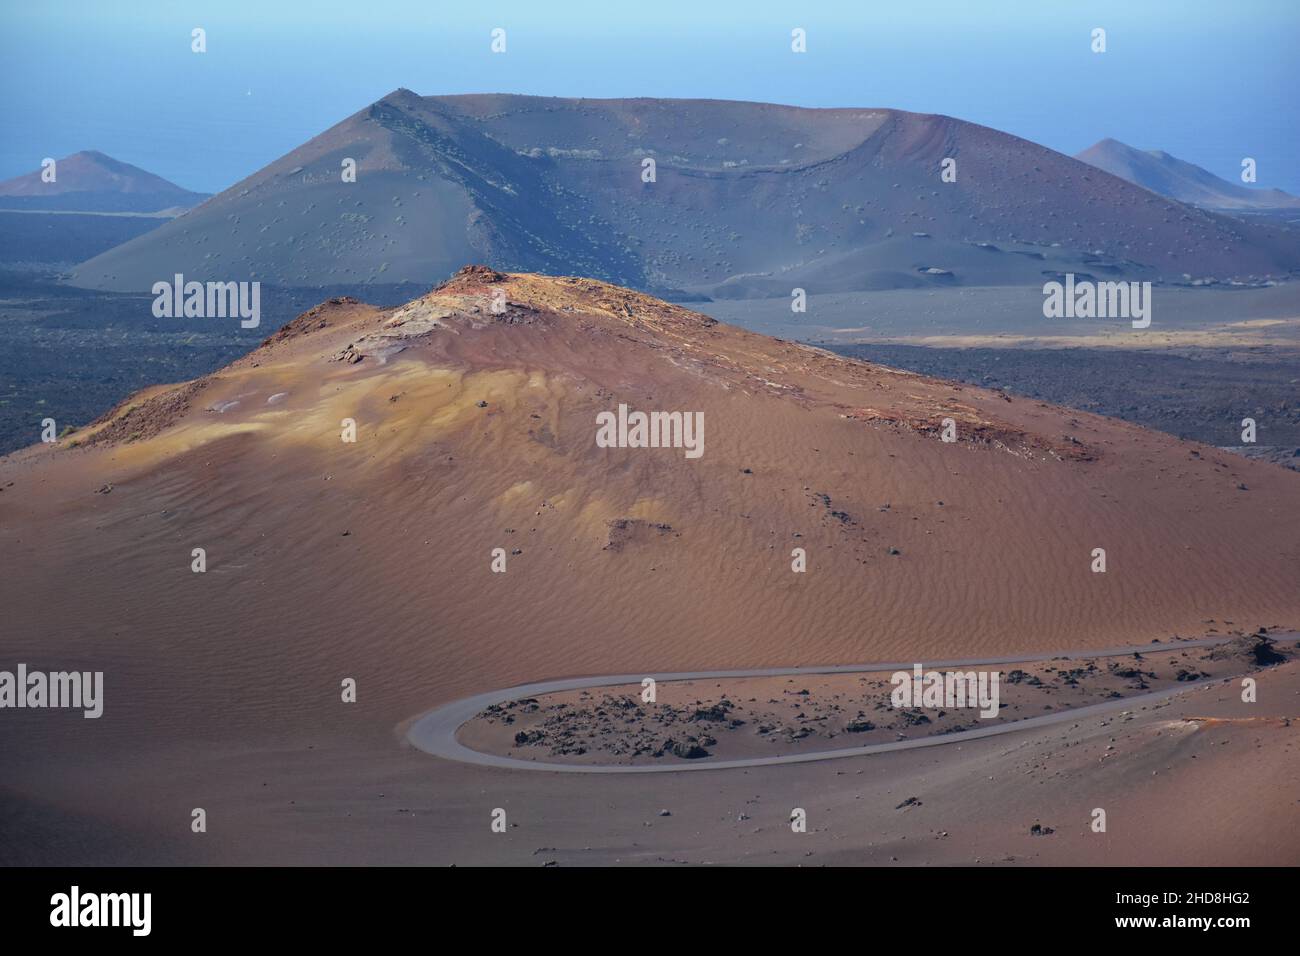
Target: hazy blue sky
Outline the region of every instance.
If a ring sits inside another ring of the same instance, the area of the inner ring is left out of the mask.
[[[421,93],[512,92],[544,95],[710,97],[820,106],[890,107],[946,114],[989,125],[1071,154],[1108,135],[1142,148],[1161,148],[1235,181],[1244,155],[1259,161],[1259,183],[1299,193],[1300,2],[1296,0],[1026,0],[1020,3],[935,0],[770,3],[747,2],[477,2],[173,0],[0,0],[0,79],[5,117],[0,147],[0,179],[35,169],[42,158],[95,148],[203,192],[222,189],[398,86]],[[1108,32],[1108,53],[1092,54],[1088,35],[1098,25]],[[790,53],[790,29],[808,30],[808,54]],[[507,29],[508,53],[490,53],[489,31]],[[208,53],[190,52],[190,30],[207,29]]]

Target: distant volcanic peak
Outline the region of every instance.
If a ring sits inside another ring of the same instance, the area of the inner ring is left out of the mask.
[[[103,253],[74,270],[78,286],[146,291],[160,274],[204,271],[214,259],[230,264],[232,280],[248,275],[282,285],[332,287],[336,282],[418,283],[477,259],[515,273],[592,276],[677,299],[782,297],[801,287],[811,294],[931,285],[1042,285],[1045,257],[1061,272],[1083,272],[1098,249],[1127,276],[1178,281],[1183,274],[1254,280],[1292,273],[1300,259],[1300,237],[1269,222],[1230,221],[1143,193],[1138,185],[1019,138],[944,115],[877,109],[816,110],[720,101],[568,99],[503,95],[424,97],[400,88],[327,130],[179,220]],[[955,182],[941,182],[943,160],[952,157],[960,168]],[[339,166],[349,157],[356,162],[356,180],[342,179]],[[1005,248],[1013,243],[1054,251],[1035,256]]]
[[[192,207],[207,198],[207,194],[191,192],[163,178],[94,150],[86,150],[58,159],[52,167],[54,179],[49,182],[42,176],[45,167],[0,183],[0,202],[33,209],[82,209],[86,211],[119,211],[150,212],[172,207]]]
[[[49,191],[81,191],[112,190],[122,192],[136,192],[143,191],[156,192],[165,191],[186,192],[179,187],[142,169],[114,159],[98,151],[81,151],[58,160],[56,165],[57,177],[54,182],[45,184]],[[29,174],[39,180],[40,172]]]
[[[1280,190],[1249,187],[1217,176],[1203,168],[1158,149],[1142,150],[1108,137],[1075,155],[1077,159],[1161,196],[1212,211],[1225,211],[1257,209],[1287,209],[1300,205],[1300,200]]]

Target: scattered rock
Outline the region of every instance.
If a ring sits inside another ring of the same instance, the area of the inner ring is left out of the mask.
[[[710,752],[697,742],[687,740],[687,741],[673,741],[670,749],[666,747],[673,755],[683,759],[698,759],[710,756]]]

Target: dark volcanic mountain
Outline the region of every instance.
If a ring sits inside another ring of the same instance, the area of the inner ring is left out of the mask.
[[[1251,188],[1225,180],[1200,167],[1158,150],[1142,151],[1109,137],[1076,154],[1076,158],[1160,195],[1211,210],[1231,211],[1300,209],[1300,199],[1280,190]]]
[[[882,109],[818,109],[707,100],[590,100],[497,95],[426,97],[399,89],[237,184],[188,216],[84,263],[75,273],[78,285],[140,291],[178,271],[196,279],[256,279],[285,285],[328,286],[336,283],[430,281],[476,259],[509,270],[594,276],[646,290],[728,297],[787,294],[798,285],[811,293],[929,285],[1035,283],[1063,271],[1151,278],[1278,276],[1300,269],[1300,236],[1279,226],[1243,223],[1163,199],[1084,163],[1012,136],[952,118]],[[957,181],[941,181],[941,162],[957,160]],[[341,173],[346,159],[356,161],[356,182],[344,182]],[[645,159],[656,161],[655,182],[642,181]]]
[[[191,208],[208,198],[208,194],[188,191],[160,177],[96,151],[81,151],[57,161],[55,182],[44,182],[39,170],[0,183],[0,209],[39,211],[118,212],[150,213]]]

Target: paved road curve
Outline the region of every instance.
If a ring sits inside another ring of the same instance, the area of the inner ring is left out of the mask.
[[[1111,711],[1152,704],[1189,691],[1223,682],[1223,677],[1189,682],[1164,690],[1112,700],[1035,717],[994,723],[987,727],[902,741],[785,755],[716,761],[705,760],[666,764],[618,765],[585,765],[542,762],[475,751],[456,740],[457,729],[490,705],[563,691],[622,685],[639,685],[646,676],[660,682],[810,675],[911,671],[917,661],[884,663],[656,674],[628,674],[543,681],[480,694],[441,707],[419,717],[408,730],[407,738],[414,747],[437,757],[486,766],[524,770],[575,773],[655,773],[717,770],[825,760],[956,743],[1042,727]],[[1239,639],[1227,636],[1097,650],[1013,655],[980,659],[921,661],[926,670],[951,669],[1042,661],[1060,658],[1087,659],[1211,646]],[[1300,640],[1300,633],[1268,636],[1279,643]]]

